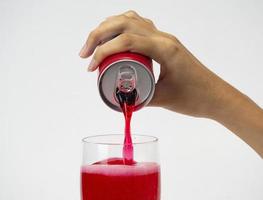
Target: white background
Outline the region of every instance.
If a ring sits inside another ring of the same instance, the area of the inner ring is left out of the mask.
[[[212,70],[263,106],[263,61],[262,57],[263,47],[263,4],[261,0],[196,1],[185,0],[181,1],[175,0],[150,1],[140,0],[99,0],[93,1],[85,0],[41,0],[0,0],[0,200],[7,200],[59,200],[79,200],[79,170],[81,162],[81,138],[93,134],[122,132],[123,126],[122,115],[111,110],[104,105],[99,96],[96,85],[97,74],[84,71],[89,60],[80,60],[78,53],[88,34],[102,20],[108,16],[133,9],[140,14],[152,19],[161,30],[174,34],[207,66]],[[146,108],[134,114],[133,127],[134,132],[153,135],[160,138],[162,162],[162,200],[212,200],[263,200],[263,163],[261,158],[248,146],[229,131],[214,121],[189,117],[158,108]]]

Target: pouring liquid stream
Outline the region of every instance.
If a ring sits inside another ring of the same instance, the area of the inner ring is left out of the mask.
[[[135,105],[135,102],[137,97],[137,93],[136,89],[132,89],[134,90],[128,92],[124,92],[120,90],[117,87],[116,95],[122,109],[124,115],[125,121],[125,127],[124,131],[125,135],[123,149],[123,161],[125,165],[131,165],[135,163],[134,159],[133,158],[133,146],[131,134],[131,120]]]

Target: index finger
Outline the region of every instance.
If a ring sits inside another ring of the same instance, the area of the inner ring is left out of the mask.
[[[90,33],[86,42],[81,50],[79,55],[83,58],[89,57],[94,51],[98,45],[105,43],[105,42],[110,40],[120,34],[124,32],[129,26],[129,17],[128,17],[124,15],[120,15],[111,18],[103,22],[94,30]]]

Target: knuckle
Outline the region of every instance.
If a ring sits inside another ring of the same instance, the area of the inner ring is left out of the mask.
[[[96,29],[92,31],[91,31],[89,35],[89,39],[93,41],[96,40],[98,33],[97,35],[97,30]]]
[[[153,21],[149,19],[146,19],[147,22],[153,25],[154,25]]]
[[[118,18],[118,23],[121,28],[122,26],[124,30],[126,26],[126,28],[129,26],[130,22],[130,18],[125,15],[120,15]]]
[[[125,13],[131,16],[137,16],[138,14],[133,10],[129,10]]]
[[[120,38],[122,42],[123,45],[128,48],[131,48],[133,44],[133,38],[131,34],[125,33],[126,34],[121,34],[120,37],[122,38]]]
[[[168,49],[169,53],[170,51],[172,55],[173,53],[173,55],[178,52],[179,48],[178,43],[173,40],[174,39],[167,38],[164,43],[166,47],[166,49]]]
[[[105,56],[105,49],[102,47],[97,47],[97,48],[96,52],[94,56],[95,60],[99,60]]]
[[[128,22],[127,21],[130,19],[125,15],[120,15],[119,17],[119,21],[124,24]]]
[[[152,37],[152,39],[153,45],[157,47],[156,49],[158,53],[166,52],[162,56],[162,57],[167,58],[173,57],[173,56],[177,55],[180,48],[179,44],[172,38],[168,37],[165,35],[159,35]]]

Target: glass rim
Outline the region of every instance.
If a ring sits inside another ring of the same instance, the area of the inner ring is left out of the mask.
[[[94,141],[90,140],[89,142],[89,139],[105,137],[114,136],[122,136],[124,140],[124,134],[97,134],[99,135],[94,135],[88,136],[83,138],[82,141],[85,144],[104,145],[114,145],[118,146],[119,145],[123,145],[123,141],[119,142],[106,142]],[[149,135],[137,134],[132,134],[132,138],[138,136],[136,137],[141,137],[148,138],[148,140],[140,142],[133,142],[134,145],[147,144],[156,143],[160,140],[157,137]]]

